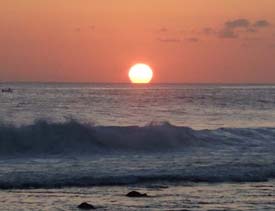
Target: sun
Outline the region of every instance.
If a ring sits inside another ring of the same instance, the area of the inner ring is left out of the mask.
[[[143,84],[149,83],[152,79],[153,77],[153,73],[152,69],[149,65],[141,63],[140,63],[133,65],[130,69],[128,75],[132,83]]]

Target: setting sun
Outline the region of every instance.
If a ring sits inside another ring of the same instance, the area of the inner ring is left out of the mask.
[[[129,77],[132,83],[139,83],[141,84],[148,83],[152,80],[153,74],[153,72],[149,65],[144,64],[140,63],[132,66],[129,71]]]

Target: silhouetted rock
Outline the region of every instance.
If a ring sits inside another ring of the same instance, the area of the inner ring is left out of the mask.
[[[130,197],[147,197],[149,196],[145,193],[143,193],[143,194],[136,191],[132,191],[130,192],[125,196]]]
[[[11,93],[14,91],[10,88],[5,88],[1,90],[4,94],[4,92]]]
[[[79,205],[78,206],[79,209],[85,210],[89,210],[96,209],[94,206],[86,202],[82,203]]]

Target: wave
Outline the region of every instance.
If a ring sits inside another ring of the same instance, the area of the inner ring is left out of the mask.
[[[275,143],[275,128],[222,128],[214,130],[197,130],[187,127],[174,126],[167,122],[161,123],[151,123],[143,127],[135,126],[98,126],[91,124],[86,124],[73,120],[61,123],[56,123],[43,120],[39,120],[30,125],[26,125],[18,126],[0,123],[0,156],[12,155],[63,154],[85,154],[87,155],[95,153],[123,151],[145,151],[154,152],[174,150],[182,150],[191,147],[211,147],[228,145],[245,146],[255,146],[265,144]]]
[[[145,126],[99,126],[91,124],[86,124],[73,120],[61,123],[51,122],[44,120],[39,120],[30,125],[23,125],[19,126],[4,124],[0,124],[0,180],[0,189],[23,188],[47,188],[78,187],[118,185],[133,185],[137,184],[162,185],[166,183],[205,182],[209,183],[224,182],[252,182],[265,181],[275,177],[275,128],[223,128],[212,130],[197,130],[187,127],[176,126],[167,122],[159,123],[153,122]]]

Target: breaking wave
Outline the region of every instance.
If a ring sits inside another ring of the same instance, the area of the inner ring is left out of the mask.
[[[247,146],[256,146],[264,144],[275,144],[275,128],[222,128],[214,130],[197,130],[187,127],[174,126],[167,122],[161,123],[151,123],[143,127],[135,126],[97,126],[90,124],[86,124],[73,120],[61,123],[55,123],[44,120],[39,120],[30,125],[17,126],[5,124],[0,125],[0,156],[25,155],[31,155],[48,154],[52,155],[63,154],[83,154],[88,155],[94,153],[125,151],[144,151],[155,152],[171,150],[180,150],[192,147],[211,147],[229,145],[237,145],[238,147]]]
[[[158,184],[188,182],[252,182],[265,181],[275,177],[275,128],[223,128],[212,130],[197,130],[187,127],[181,127],[172,125],[167,122],[161,123],[151,123],[143,127],[135,126],[98,126],[91,124],[86,124],[73,120],[61,123],[57,123],[41,120],[29,125],[18,126],[5,124],[0,124],[0,189],[21,188],[40,188],[81,187],[109,185]]]

